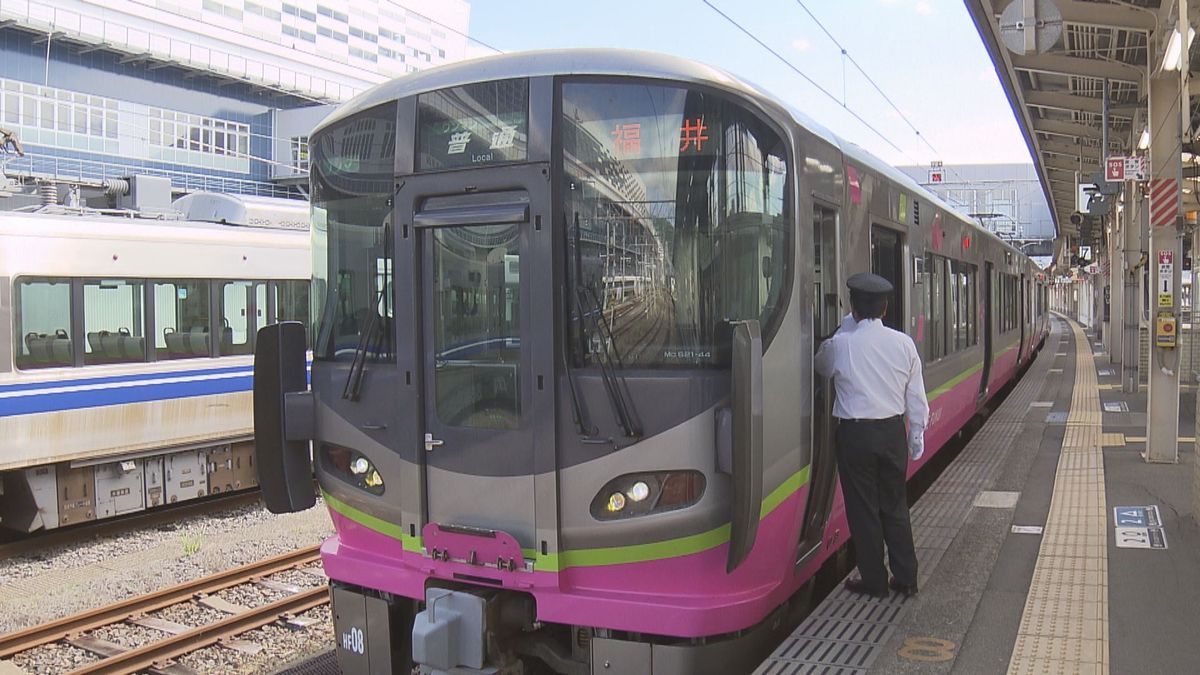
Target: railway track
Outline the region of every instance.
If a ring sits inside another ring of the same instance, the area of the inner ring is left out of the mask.
[[[45,645],[64,643],[91,653],[99,658],[70,672],[74,674],[109,674],[148,671],[175,674],[196,672],[172,661],[185,654],[229,640],[235,636],[283,619],[288,619],[329,602],[328,590],[324,584],[309,589],[267,579],[270,575],[301,568],[319,560],[319,546],[315,545],[291,552],[30,628],[0,636],[0,661]],[[151,616],[153,612],[184,603],[196,603],[222,613],[226,617],[214,622],[197,626],[186,625]],[[96,629],[123,625],[152,629],[166,636],[137,648],[126,648],[114,642],[88,635]],[[214,594],[246,584],[254,584],[282,593],[284,597],[256,607],[237,606]]]

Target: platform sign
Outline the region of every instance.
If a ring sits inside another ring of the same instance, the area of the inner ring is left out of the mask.
[[[1157,284],[1158,308],[1172,308],[1174,303],[1173,296],[1173,262],[1174,256],[1173,251],[1165,250],[1159,252],[1158,261],[1158,280]]]
[[[1115,529],[1116,539],[1116,546],[1120,548],[1167,549],[1167,544],[1164,531],[1160,528],[1134,527],[1119,527]]]
[[[1119,528],[1126,527],[1149,527],[1158,528],[1162,526],[1159,510],[1155,504],[1148,506],[1118,506],[1113,509],[1115,526]]]
[[[1146,158],[1134,156],[1133,157],[1117,156],[1105,158],[1105,182],[1119,182],[1129,180],[1143,181],[1147,179],[1148,175]]]
[[[1110,182],[1125,181],[1125,157],[1108,157],[1105,163],[1105,179]]]

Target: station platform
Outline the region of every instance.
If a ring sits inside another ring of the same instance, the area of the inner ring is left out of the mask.
[[[869,599],[837,588],[755,672],[768,675],[811,673],[1196,673],[1200,652],[1195,630],[1200,614],[1200,531],[1192,508],[1194,400],[1189,393],[1181,402],[1179,464],[1148,464],[1141,458],[1145,436],[1147,393],[1123,394],[1118,371],[1084,328],[1056,316],[1051,334],[1030,369],[946,470],[911,509],[920,570],[918,596]]]

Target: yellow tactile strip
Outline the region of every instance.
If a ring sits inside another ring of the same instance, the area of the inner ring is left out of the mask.
[[[1072,323],[1076,344],[1076,366],[1072,400],[1055,480],[1053,496],[1033,577],[1009,665],[1008,673],[1108,673],[1107,520],[1102,445],[1117,439],[1102,432],[1101,409],[1096,372],[1088,339],[1082,329]]]

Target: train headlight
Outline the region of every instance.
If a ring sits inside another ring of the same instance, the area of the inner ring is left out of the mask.
[[[616,513],[624,509],[626,502],[624,494],[620,492],[614,492],[609,497],[607,505],[607,510],[611,513]]]
[[[328,473],[358,488],[376,495],[382,494],[386,488],[381,475],[369,458],[355,450],[327,443],[321,443],[321,467]]]
[[[616,520],[681,509],[695,504],[702,497],[706,484],[704,473],[692,470],[683,470],[627,474],[611,480],[592,499],[591,513],[597,520]]]
[[[646,482],[642,481],[637,481],[632,485],[626,495],[635,502],[640,502],[646,499],[650,494],[650,489]]]

